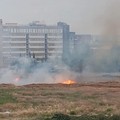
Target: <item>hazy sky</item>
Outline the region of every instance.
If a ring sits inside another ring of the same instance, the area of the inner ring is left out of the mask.
[[[120,14],[119,16],[120,9],[119,11],[120,4],[119,0],[0,0],[0,18],[3,19],[4,23],[7,22],[16,22],[22,24],[29,23],[29,22],[38,20],[44,23],[49,24],[56,24],[56,22],[61,21],[63,21],[71,25],[71,31],[75,31],[78,33],[97,33],[101,32],[104,28],[104,26],[110,18],[111,19],[113,20],[111,21],[116,23],[116,19],[118,19],[120,22]],[[114,18],[115,16],[115,19],[112,18],[112,14]]]

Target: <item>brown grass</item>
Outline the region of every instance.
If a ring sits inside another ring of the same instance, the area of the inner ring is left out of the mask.
[[[101,113],[110,114],[120,114],[120,82],[102,82],[100,83],[96,83],[76,84],[72,85],[54,84],[34,84],[22,86],[7,85],[5,84],[0,85],[0,91],[4,89],[4,92],[10,92],[12,96],[12,97],[16,98],[16,102],[14,104],[12,101],[12,103],[8,101],[8,103],[2,104],[0,106],[0,117],[4,117],[2,114],[6,111],[10,111],[10,116],[14,118],[17,117],[23,117],[27,116],[31,117],[39,115],[49,115],[58,112],[70,114],[72,112],[71,111],[78,115],[85,114],[97,114]]]

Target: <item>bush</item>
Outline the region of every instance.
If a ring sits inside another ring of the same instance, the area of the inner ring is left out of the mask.
[[[61,113],[57,113],[55,114],[51,117],[45,117],[41,118],[41,117],[34,119],[31,120],[120,120],[120,116],[118,115],[109,116],[101,115],[96,115],[92,116],[88,115],[76,116],[69,116]]]
[[[68,114],[72,115],[76,115],[76,112],[74,111],[70,111],[70,113]]]
[[[61,113],[57,113],[53,115],[52,120],[70,120],[70,117],[67,115]]]

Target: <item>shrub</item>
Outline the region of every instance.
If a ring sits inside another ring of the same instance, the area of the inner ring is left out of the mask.
[[[113,115],[110,120],[120,120],[120,116],[116,115]]]
[[[57,113],[53,115],[52,120],[70,120],[70,117],[67,115],[61,113]]]
[[[68,114],[72,115],[76,115],[76,112],[74,111],[70,111],[70,113]]]

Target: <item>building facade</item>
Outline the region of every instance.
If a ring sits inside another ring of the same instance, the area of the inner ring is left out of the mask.
[[[15,23],[9,23],[3,24],[1,19],[0,31],[1,29],[1,38],[2,52],[4,59],[11,59],[15,57],[24,56],[29,56],[27,55],[33,56],[34,53],[34,57],[39,60],[44,59],[53,59],[57,58],[60,59],[65,55],[63,54],[67,54],[69,49],[69,25],[66,24],[62,22],[58,22],[57,25],[49,25],[41,24],[37,21],[27,25],[19,25]]]

